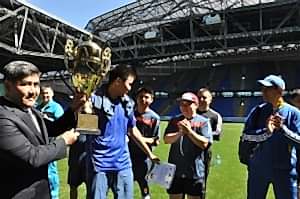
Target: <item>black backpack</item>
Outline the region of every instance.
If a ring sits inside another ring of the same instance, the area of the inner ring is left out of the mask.
[[[240,138],[238,147],[238,151],[239,161],[243,164],[248,165],[249,161],[254,155],[255,152],[258,148],[260,144],[261,143],[250,141],[248,141],[243,139],[243,135],[241,135]],[[258,117],[261,111],[262,107],[258,106],[257,107],[256,109],[255,109],[253,114],[256,114],[252,117],[256,120],[254,121],[256,124],[259,117]]]
[[[256,151],[260,144],[261,143],[248,141],[242,139],[242,135],[240,138],[238,151],[239,159],[242,164],[248,165],[250,159],[254,156],[254,152]]]

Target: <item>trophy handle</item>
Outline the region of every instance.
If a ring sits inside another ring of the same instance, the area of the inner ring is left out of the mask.
[[[75,91],[72,86],[69,85],[65,79],[63,75],[64,74],[59,73],[60,75],[60,77],[63,82],[72,93],[74,95],[75,95]]]

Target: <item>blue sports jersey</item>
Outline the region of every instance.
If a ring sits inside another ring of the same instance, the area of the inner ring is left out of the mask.
[[[136,124],[136,120],[134,116],[133,107],[134,103],[128,96],[122,97],[124,98],[119,98],[113,101],[105,95],[106,92],[105,87],[103,87],[90,97],[93,105],[94,110],[99,117],[99,125],[100,135],[88,135],[89,157],[91,158],[93,166],[95,171],[118,171],[126,169],[131,167],[131,163],[130,158],[127,141],[127,133],[129,128],[133,128]]]

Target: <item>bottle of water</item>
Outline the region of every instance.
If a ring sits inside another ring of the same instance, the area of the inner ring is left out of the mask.
[[[221,164],[221,157],[218,153],[216,156],[216,164],[219,165]]]
[[[217,166],[220,165],[222,160],[221,161],[221,157],[220,154],[216,154],[216,155],[213,160],[213,166]]]

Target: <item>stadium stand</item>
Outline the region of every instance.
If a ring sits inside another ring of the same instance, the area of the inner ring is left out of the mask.
[[[254,104],[261,101],[260,91],[255,81],[271,73],[281,75],[286,80],[288,92],[300,85],[300,77],[298,79],[300,59],[299,53],[300,49],[300,20],[299,13],[300,5],[298,0],[287,0],[283,1],[269,0],[234,0],[230,1],[210,0],[175,0],[139,0],[91,19],[86,26],[83,33],[88,32],[110,45],[113,51],[112,64],[125,63],[136,65],[139,76],[139,85],[146,84],[152,86],[156,93],[156,99],[152,107],[162,116],[169,116],[177,113],[176,98],[185,91],[197,91],[199,87],[207,86],[216,95],[212,107],[225,117],[232,118],[243,118],[248,114]],[[24,16],[26,9],[39,16],[34,19],[39,20],[39,23],[27,23],[31,25],[45,23],[43,27],[48,27],[53,31],[52,22],[61,22],[55,18],[48,21],[43,19],[45,14],[27,5],[6,3],[1,6],[9,13],[13,12],[18,8],[24,8],[19,10],[18,15]],[[54,65],[61,67],[62,63],[60,46],[65,42],[66,35],[58,34],[60,40],[51,54],[58,55]],[[63,22],[66,33],[77,38],[81,31]],[[48,49],[37,49],[47,45],[41,40],[42,46],[34,45],[35,50],[45,57]],[[3,48],[2,44],[13,39],[2,41],[0,36],[0,49],[7,51],[12,48]],[[56,84],[58,90],[62,90],[63,84]],[[23,45],[25,52],[30,45]],[[53,38],[55,30],[48,38]],[[8,44],[12,47],[17,49],[13,44]],[[5,27],[9,27],[6,21]],[[49,66],[45,72],[49,71]]]
[[[193,46],[195,52],[204,54],[204,56],[209,57],[214,54],[219,57],[223,57],[228,54],[249,54],[249,48],[252,44],[251,52],[258,54],[254,47],[262,48],[265,52],[272,50],[273,46],[279,51],[281,50],[280,46],[276,45],[285,42],[294,41],[291,36],[287,37],[283,40],[287,33],[298,31],[295,27],[296,15],[294,15],[297,8],[297,1],[251,0],[246,0],[224,1],[225,5],[220,1],[216,0],[210,1],[197,0],[185,1],[170,1],[166,0],[158,2],[156,1],[143,0],[136,2],[94,18],[88,24],[86,28],[96,34],[105,36],[112,44],[118,52],[116,61],[124,61],[129,59],[146,59],[149,65],[152,65],[154,60],[149,60],[150,56],[162,58],[159,62],[167,62],[178,59],[186,59],[187,52],[193,52]],[[221,19],[213,23],[203,23],[203,19],[209,15],[219,16]],[[145,33],[153,32],[153,25],[156,32],[151,39],[144,37]],[[171,52],[175,55],[169,58],[167,52]],[[267,36],[260,44],[261,36]],[[272,39],[272,45],[268,48],[268,42]],[[223,45],[224,39],[226,39],[227,45]],[[143,49],[142,53],[138,53],[140,49]],[[264,20],[260,23],[262,16]],[[135,54],[133,50],[138,50]],[[179,52],[183,52],[182,56]],[[217,26],[218,31],[215,31]],[[276,38],[271,36],[276,35]]]

